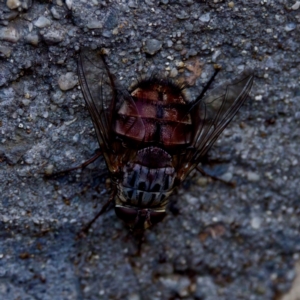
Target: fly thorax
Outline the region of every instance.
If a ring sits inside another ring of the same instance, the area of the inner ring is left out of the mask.
[[[174,188],[174,184],[176,176],[175,168],[171,165],[171,156],[166,152],[160,148],[156,147],[149,147],[138,151],[138,154],[134,162],[128,163],[123,167],[123,176],[118,185],[118,200],[124,205],[133,206],[143,208],[160,208],[165,209],[167,204],[167,200]]]

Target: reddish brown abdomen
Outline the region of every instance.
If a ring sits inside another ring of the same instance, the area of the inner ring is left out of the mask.
[[[115,130],[117,134],[139,142],[163,144],[165,147],[172,146],[189,144],[191,140],[192,124],[191,117],[188,111],[188,106],[181,92],[173,90],[173,86],[167,83],[163,84],[154,83],[152,84],[139,86],[131,92],[132,99],[125,100],[121,106],[117,114],[117,119],[115,125]]]

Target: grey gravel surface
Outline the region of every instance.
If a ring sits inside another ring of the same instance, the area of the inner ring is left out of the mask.
[[[206,299],[280,299],[290,288],[296,273],[294,268],[299,259],[300,243],[300,226],[299,217],[300,183],[299,178],[300,146],[300,14],[299,1],[204,1],[182,0],[143,1],[55,0],[51,1],[1,0],[0,5],[0,186],[1,191],[0,214],[0,299],[127,299],[131,300],[152,299]],[[86,238],[75,239],[81,229],[96,213],[109,197],[105,162],[100,159],[81,172],[76,172],[54,179],[45,179],[44,174],[75,166],[90,158],[98,146],[92,124],[78,84],[77,73],[77,59],[80,47],[103,50],[112,71],[121,84],[128,88],[136,79],[155,73],[189,85],[190,97],[197,95],[213,71],[213,64],[218,63],[224,67],[213,85],[221,86],[254,71],[256,77],[251,96],[229,127],[224,132],[210,153],[210,159],[219,162],[206,167],[211,173],[236,182],[235,189],[193,173],[172,198],[172,207],[163,222],[146,231],[140,254],[136,255],[139,241],[115,215],[113,209],[99,218]]]

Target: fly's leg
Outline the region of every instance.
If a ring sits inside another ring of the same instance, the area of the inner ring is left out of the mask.
[[[204,176],[212,178],[214,180],[219,181],[234,188],[235,186],[236,188],[236,182],[226,181],[218,177],[211,175],[206,172],[201,168],[198,165],[196,168],[197,172],[198,171]]]
[[[96,160],[101,156],[102,156],[102,153],[100,149],[97,149],[94,155],[88,160],[76,167],[71,168],[61,171],[49,175],[45,175],[48,177],[55,177],[62,176],[70,172],[75,171],[73,170],[83,169]],[[109,199],[104,205],[94,218],[83,228],[78,236],[79,238],[85,236],[93,224],[102,214],[106,212],[109,206],[113,201],[115,194],[114,192]],[[107,173],[106,171],[101,174],[98,173],[97,175],[100,176]]]
[[[115,192],[114,190],[109,199],[104,205],[101,209],[90,222],[85,225],[81,231],[78,236],[78,238],[81,238],[86,236],[89,230],[95,221],[104,213],[109,209],[109,207],[113,202],[114,196],[115,198],[116,190]]]
[[[101,156],[102,156],[102,151],[99,149],[97,149],[94,155],[89,159],[80,165],[76,167],[71,168],[61,171],[50,174],[48,175],[49,174],[44,175],[49,178],[54,177],[61,176],[66,174],[75,170],[82,169],[83,169],[96,160]]]

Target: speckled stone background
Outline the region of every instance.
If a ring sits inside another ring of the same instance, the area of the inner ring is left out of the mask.
[[[0,0],[0,181],[1,196],[0,209],[0,299],[12,300],[21,299],[128,299],[132,300],[187,299],[209,300],[224,299],[297,299],[297,284],[291,289],[293,281],[297,276],[296,268],[300,249],[300,188],[299,171],[300,153],[300,2],[284,0],[223,1],[163,0],[113,0],[109,1],[91,0],[39,0]],[[179,82],[189,82],[191,98],[197,94],[213,72],[213,63],[224,66],[213,85],[220,86],[243,77],[245,73],[254,72],[256,76],[251,95],[241,110],[210,152],[210,158],[219,162],[208,166],[212,174],[237,182],[236,189],[193,173],[172,198],[172,207],[164,221],[146,232],[140,255],[135,255],[139,242],[117,218],[112,210],[99,218],[86,238],[75,239],[83,225],[92,219],[108,198],[104,160],[100,159],[81,172],[76,172],[54,179],[46,179],[42,175],[77,165],[91,157],[98,146],[92,124],[78,86],[77,61],[79,49],[84,46],[105,51],[108,64],[118,80],[126,87],[137,79],[155,72]]]

